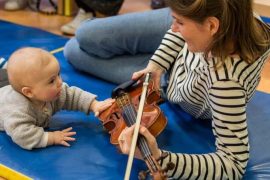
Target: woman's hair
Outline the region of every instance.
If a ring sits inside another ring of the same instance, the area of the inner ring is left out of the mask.
[[[219,29],[214,36],[214,40],[209,46],[205,53],[206,57],[210,52],[215,56],[220,57],[220,63],[223,64],[226,58],[232,53],[229,47],[230,43],[233,42],[234,52],[240,55],[240,57],[248,63],[252,63],[266,51],[270,46],[270,28],[265,24],[253,16],[253,4],[252,0],[166,0],[167,5],[176,13],[180,15],[188,18],[198,23],[202,23],[209,17],[216,17],[220,22]]]

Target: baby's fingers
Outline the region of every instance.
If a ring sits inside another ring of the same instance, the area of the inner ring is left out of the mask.
[[[61,143],[60,144],[67,147],[70,147],[70,144],[65,141],[61,141]]]
[[[100,113],[107,109],[111,106],[112,106],[112,105],[115,101],[115,99],[110,99],[112,98],[108,99],[102,102],[100,102],[100,104],[96,111],[94,113],[96,117],[98,117]]]
[[[106,103],[111,103],[115,102],[115,99],[109,98],[103,101]]]
[[[103,111],[112,105],[112,103],[105,103],[101,105],[99,109],[100,112]]]
[[[68,132],[72,130],[72,127],[68,127],[70,128],[67,128],[61,131],[64,132]]]
[[[110,98],[105,100],[101,102],[100,103],[100,107],[102,108],[107,107],[113,105],[111,104],[115,102],[115,99],[112,99]]]
[[[76,132],[67,132],[63,135],[66,137],[68,137],[76,135]]]
[[[68,137],[64,137],[64,141],[75,141],[76,139],[77,138]]]

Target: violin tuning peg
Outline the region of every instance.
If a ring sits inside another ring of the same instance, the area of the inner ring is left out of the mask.
[[[163,169],[164,172],[168,172],[169,170],[173,170],[175,166],[175,164],[171,162],[169,162],[165,165],[167,166]]]
[[[139,180],[145,180],[147,176],[147,175],[149,172],[149,170],[145,171],[140,171],[138,177]]]
[[[156,160],[159,161],[160,161],[165,158],[169,155],[168,152],[162,152],[161,156]]]

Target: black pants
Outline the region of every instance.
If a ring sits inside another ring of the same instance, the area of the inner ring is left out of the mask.
[[[8,79],[7,73],[6,69],[0,69],[0,88],[9,84]]]
[[[109,16],[116,15],[119,11],[122,5],[124,0],[76,0],[78,7],[83,9],[87,12],[93,12],[97,11],[102,14]]]

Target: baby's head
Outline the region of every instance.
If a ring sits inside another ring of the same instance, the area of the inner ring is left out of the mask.
[[[28,48],[23,48],[16,51],[12,54],[8,61],[7,69],[9,81],[12,87],[17,91],[27,97],[32,101],[41,102],[49,102],[54,100],[58,98],[61,92],[62,80],[59,74],[60,72],[60,67],[58,62],[54,56],[48,52],[42,49],[38,48],[26,47]]]

